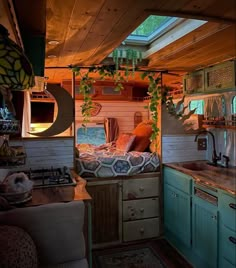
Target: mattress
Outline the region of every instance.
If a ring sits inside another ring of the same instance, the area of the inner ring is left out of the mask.
[[[139,152],[133,151],[129,152],[125,152],[117,150],[115,148],[112,144],[108,144],[100,146],[96,146],[85,144],[82,147],[81,144],[78,148],[79,152],[79,157],[76,158],[76,170],[78,174],[82,177],[99,177],[104,178],[108,177],[125,176],[132,176],[136,174],[150,172],[154,172],[159,170],[159,159],[157,154],[148,152]]]

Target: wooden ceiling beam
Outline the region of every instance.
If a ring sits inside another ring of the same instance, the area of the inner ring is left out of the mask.
[[[177,11],[173,11],[153,9],[145,9],[145,12],[150,15],[164,16],[175,17],[190,19],[202,20],[207,21],[230,24],[236,24],[236,19],[227,18],[223,17],[206,15],[202,15],[202,13],[189,12]]]

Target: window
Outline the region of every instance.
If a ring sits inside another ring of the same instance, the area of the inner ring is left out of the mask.
[[[231,105],[232,109],[231,107],[232,114],[236,114],[236,97],[235,95],[232,99],[232,105],[231,103],[232,107]]]
[[[204,100],[193,100],[189,102],[189,110],[192,110],[196,108],[195,113],[196,114],[202,114],[200,115],[204,114]]]
[[[184,35],[188,32],[192,31],[206,23],[206,21],[200,20],[195,20],[191,19],[187,20],[182,18],[163,16],[150,15],[147,19],[134,30],[124,41],[125,44],[130,45],[136,44],[143,45],[147,45],[151,43],[158,38],[162,38],[164,35],[168,38],[170,31],[176,27],[175,32],[178,32],[174,34],[179,37]],[[184,31],[183,32],[182,27],[177,27],[181,24],[183,25],[188,24],[188,30]]]
[[[77,143],[80,144],[87,144],[100,145],[105,143],[106,141],[104,125],[99,127],[86,127],[86,129],[82,128],[78,128],[77,133]]]
[[[95,94],[95,90],[92,86],[89,90],[88,94],[92,94],[90,95]],[[79,86],[76,85],[75,88],[75,92],[78,94],[82,94],[79,89]]]
[[[103,87],[102,91],[102,95],[121,95],[121,91],[117,90],[115,89],[117,88],[111,87],[106,86],[104,87]]]

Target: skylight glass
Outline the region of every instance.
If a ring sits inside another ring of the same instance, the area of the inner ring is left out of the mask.
[[[168,22],[169,21],[173,18],[171,17],[163,16],[159,16],[151,15],[139,26],[131,33],[131,36],[143,36],[148,37],[160,28],[164,26],[165,25],[169,25]]]
[[[154,39],[163,34],[176,25],[176,22],[182,20],[182,19],[174,17],[150,15],[145,21],[141,24],[126,38],[125,42],[128,43],[147,44],[151,43]]]

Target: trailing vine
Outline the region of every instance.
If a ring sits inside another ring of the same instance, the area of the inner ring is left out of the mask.
[[[82,126],[86,128],[86,124],[90,121],[91,113],[91,111],[93,107],[92,98],[90,94],[90,90],[96,81],[93,77],[92,74],[97,73],[99,74],[100,78],[98,79],[103,80],[107,77],[112,78],[116,85],[115,90],[118,91],[122,90],[125,88],[123,87],[124,77],[120,74],[122,73],[115,70],[115,66],[111,65],[108,66],[106,65],[103,66],[93,66],[87,69],[87,72],[86,70],[79,67],[73,67],[72,70],[75,74],[75,76],[79,76],[80,78],[79,91],[78,93],[83,95],[83,104],[81,105],[81,109],[83,120]]]
[[[91,111],[93,107],[92,98],[90,94],[90,90],[96,81],[93,77],[93,73],[98,73],[100,77],[97,79],[103,80],[106,78],[112,79],[115,83],[115,90],[119,91],[124,89],[123,83],[128,80],[129,73],[125,68],[123,73],[119,70],[117,70],[117,65],[105,65],[103,66],[95,66],[88,68],[85,72],[85,68],[76,67],[72,68],[72,71],[75,72],[75,76],[80,76],[79,93],[83,95],[83,105],[82,103],[81,108],[83,119],[82,126],[86,128],[86,124],[90,121]],[[150,102],[148,106],[144,106],[150,111],[152,122],[152,134],[150,140],[151,142],[156,140],[159,132],[158,124],[158,106],[161,99],[161,104],[165,103],[169,109],[173,105],[172,97],[168,95],[169,87],[161,87],[161,77],[160,73],[152,72],[144,72],[140,75],[142,79],[148,79],[149,83],[148,90],[147,94],[150,96]],[[155,147],[157,150],[157,143],[155,143]]]
[[[150,97],[150,102],[148,106],[145,106],[148,110],[149,108],[152,119],[152,134],[150,140],[151,142],[156,140],[157,137],[159,132],[159,129],[157,125],[158,121],[158,108],[159,102],[161,98],[161,87],[160,82],[161,78],[157,73],[147,72],[143,72],[141,76],[142,79],[148,78],[149,82],[148,90],[148,94]],[[155,143],[155,146],[157,150],[157,143]]]

